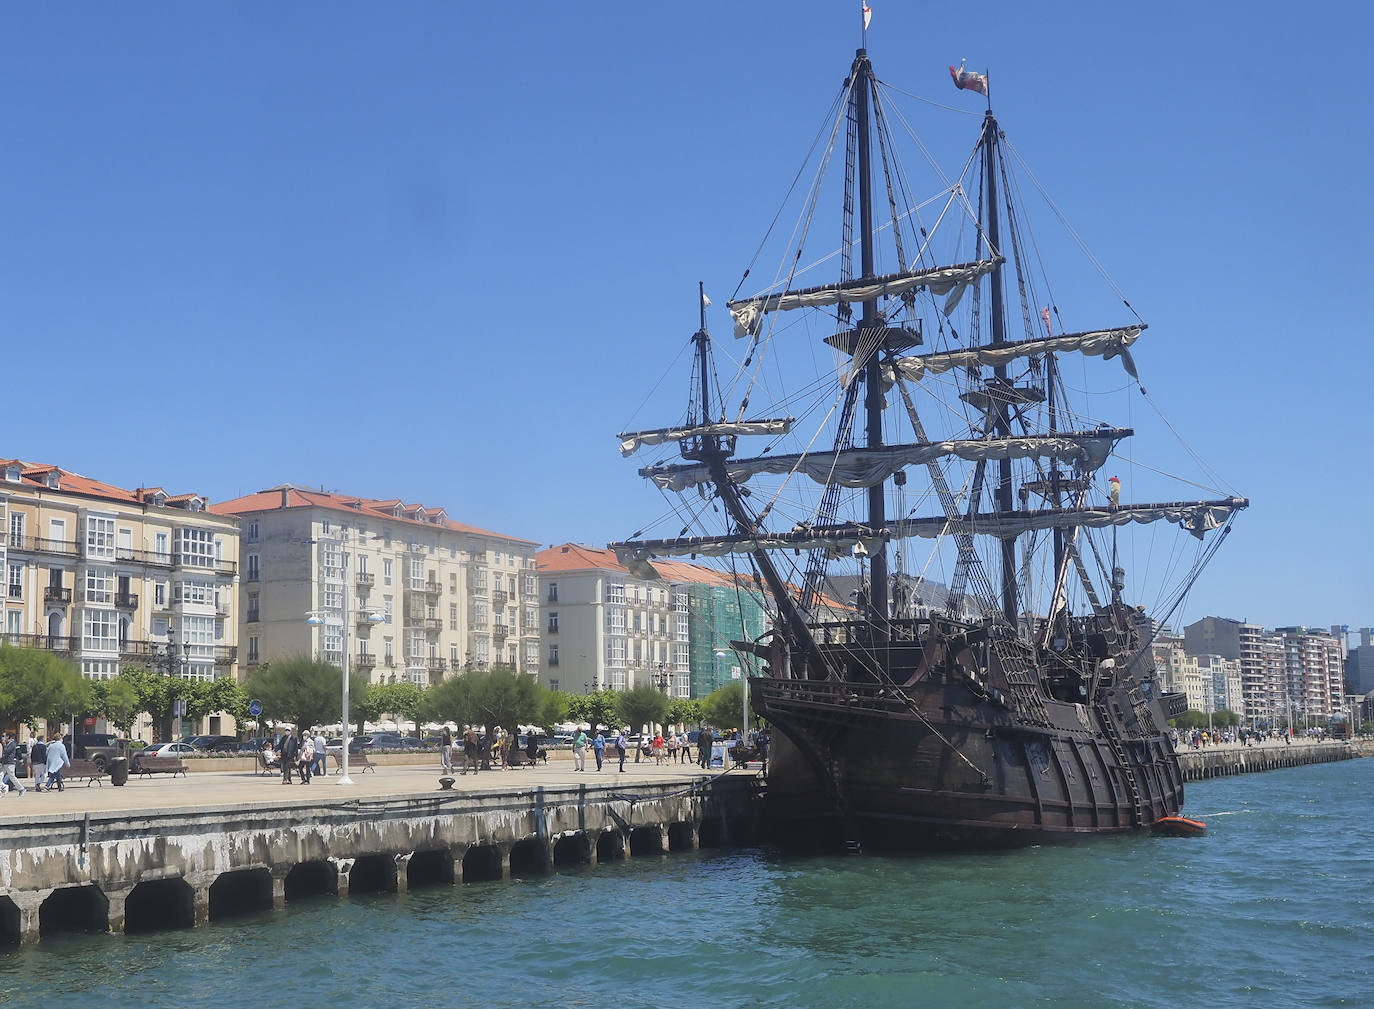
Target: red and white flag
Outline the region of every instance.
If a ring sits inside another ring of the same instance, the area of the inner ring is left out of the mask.
[[[1052,335],[1051,320],[1051,311],[1049,307],[1043,307],[1040,314],[1044,324],[1047,337]]]
[[[867,30],[870,24],[872,13],[871,8],[866,2],[862,6],[863,29]]]
[[[957,88],[976,91],[984,96],[988,96],[988,79],[987,75],[965,70],[963,62],[958,69],[951,65],[948,70]]]

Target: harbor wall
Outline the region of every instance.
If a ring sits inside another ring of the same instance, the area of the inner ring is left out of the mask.
[[[1206,747],[1195,750],[1187,749],[1179,751],[1178,759],[1185,781],[1195,781],[1220,776],[1265,771],[1349,759],[1365,755],[1360,747],[1344,742],[1326,742],[1285,745]]]
[[[42,816],[4,827],[0,839],[0,945],[31,944],[44,935],[75,932],[138,931],[191,926],[235,914],[270,910],[305,895],[406,890],[420,884],[457,884],[552,872],[556,867],[753,841],[753,781],[743,777],[711,782],[684,780],[607,787],[569,786],[475,794],[453,792],[324,802],[317,805],[254,803],[165,811],[129,811]]]

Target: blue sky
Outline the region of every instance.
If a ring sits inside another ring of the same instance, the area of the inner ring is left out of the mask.
[[[0,454],[42,460],[126,486],[154,484],[222,499],[285,481],[445,506],[455,519],[540,541],[601,543],[633,533],[663,506],[616,451],[615,431],[676,419],[687,372],[666,371],[695,327],[695,282],[715,293],[712,329],[727,331],[723,308],[858,45],[854,3],[798,1],[651,6],[527,3],[10,5],[0,8],[0,86],[5,96],[0,306],[5,409]],[[953,106],[948,63],[990,68],[1002,125],[1152,329],[1136,352],[1148,389],[1193,448],[1253,503],[1181,615],[1216,613],[1272,624],[1374,623],[1369,535],[1370,234],[1368,12],[1358,4],[876,4],[868,45],[881,78]]]

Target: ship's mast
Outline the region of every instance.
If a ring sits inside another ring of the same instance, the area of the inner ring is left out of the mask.
[[[860,241],[862,278],[875,277],[871,171],[870,98],[873,76],[866,49],[857,50],[853,71],[857,90],[857,121]],[[866,398],[866,444],[870,449],[883,445],[882,421],[884,400],[880,352],[882,344],[876,299],[864,300],[857,347],[869,350],[865,366]],[[870,556],[869,610],[874,632],[879,640],[885,640],[888,632],[888,567],[885,544]],[[885,527],[885,482],[880,482],[868,490],[868,522],[871,529],[880,530]]]
[[[998,126],[990,108],[985,114],[983,137],[987,218],[986,223],[987,237],[994,254],[1001,254],[996,177],[996,153]],[[1013,629],[1018,626],[1018,610],[1015,559],[1016,540],[1004,538],[1001,542],[1001,576],[1003,613]],[[1013,393],[1005,364],[994,367],[994,389],[989,397],[989,406],[997,409],[995,431],[999,437],[1009,437],[1011,432],[1011,406]],[[1002,268],[999,261],[990,274],[992,339],[996,345],[1006,340],[1003,299]],[[1014,508],[1011,460],[1006,457],[999,462],[996,501],[999,512],[1010,512]]]

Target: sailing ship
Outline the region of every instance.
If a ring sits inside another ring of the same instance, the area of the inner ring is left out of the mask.
[[[1224,491],[1207,500],[1124,501],[1107,460],[1133,467],[1120,448],[1134,430],[1089,419],[1071,395],[1090,374],[1144,394],[1130,349],[1147,327],[1122,296],[1129,318],[1117,326],[1065,328],[1037,269],[1039,245],[1027,231],[1016,156],[987,100],[963,173],[939,178],[935,198],[919,203],[901,166],[899,92],[877,78],[866,49],[859,48],[816,147],[823,152],[774,282],[755,295],[730,299],[738,373],[721,381],[701,290],[688,409],[678,424],[619,435],[624,455],[659,445],[673,456],[640,469],[687,518],[677,535],[611,544],[632,573],[651,578],[656,557],[719,557],[770,598],[773,624],[761,639],[729,642],[758,666],[747,680],[755,711],[773,727],[766,783],[767,820],[778,840],[907,850],[1018,846],[1083,835],[1146,829],[1183,808],[1183,783],[1166,722],[1185,708],[1182,696],[1163,692],[1148,645],[1159,624],[1125,599],[1127,551],[1118,540],[1138,525],[1160,524],[1197,551],[1162,606],[1177,605],[1248,501]],[[807,268],[803,252],[822,192],[843,189],[843,238]],[[781,409],[752,413],[750,405],[787,374],[781,355],[799,350],[807,361],[826,354],[803,396],[780,393]],[[943,605],[914,607],[911,587],[938,561],[949,580]],[[987,75],[950,67],[956,87],[987,96]],[[859,586],[849,598],[834,599],[835,573],[858,569]],[[843,187],[820,181],[843,147]],[[808,330],[833,349],[803,347]],[[756,453],[737,451],[753,437],[764,441]],[[824,284],[802,274],[828,271]]]

